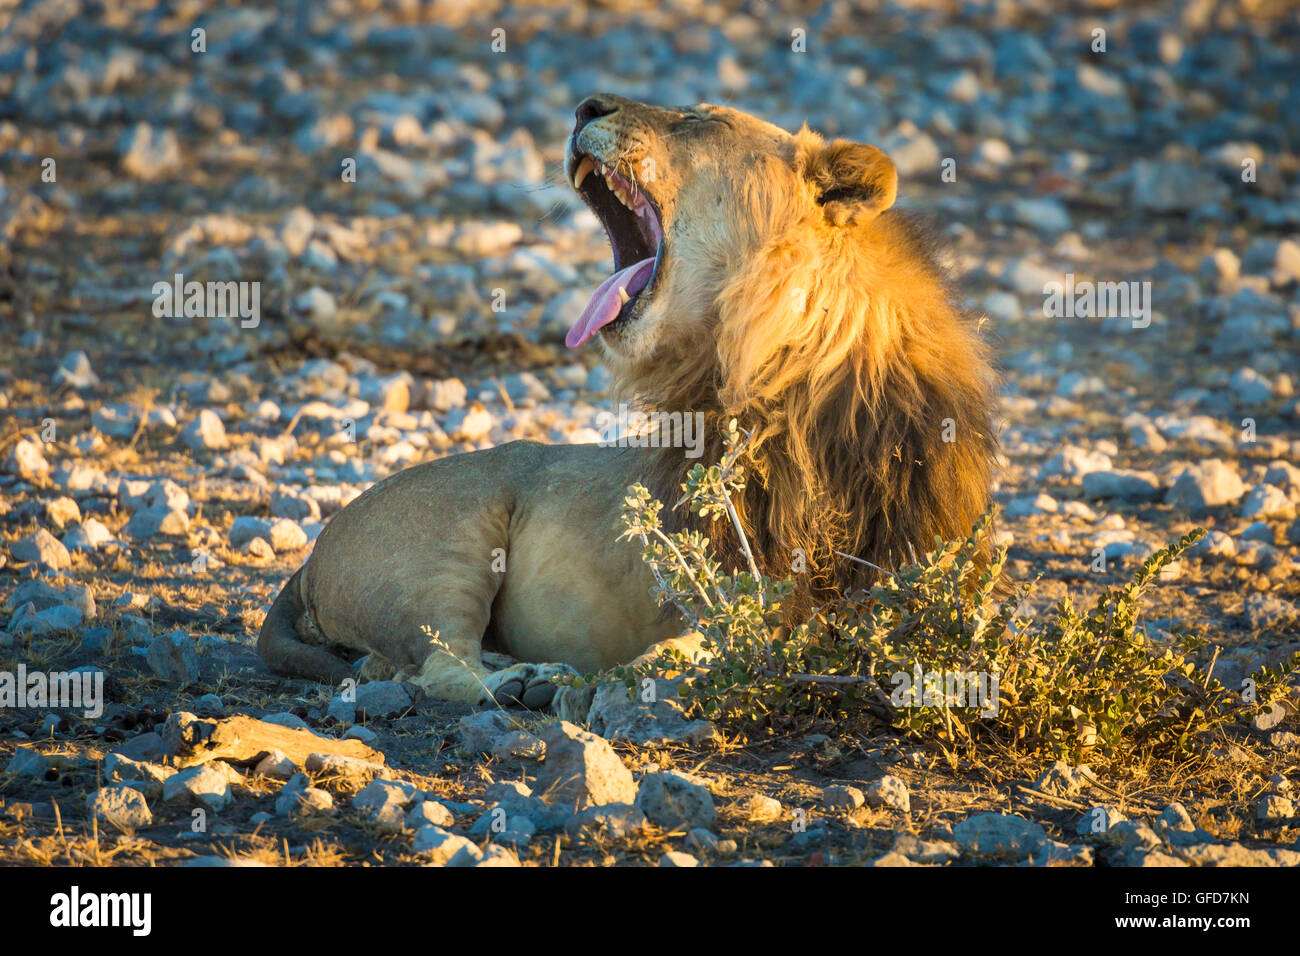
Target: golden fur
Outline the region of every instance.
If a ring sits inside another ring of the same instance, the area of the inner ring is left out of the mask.
[[[648,407],[705,409],[715,423],[705,461],[718,458],[723,422],[734,417],[753,434],[745,456],[754,476],[738,509],[769,573],[786,574],[797,548],[814,570],[812,591],[841,590],[870,576],[863,565],[834,556],[841,551],[890,568],[931,546],[936,536],[948,539],[967,533],[986,506],[995,445],[990,422],[995,379],[975,322],[953,306],[922,229],[898,210],[882,211],[894,198],[893,165],[872,147],[864,154],[873,166],[846,160],[853,144],[830,144],[805,128],[796,135],[793,173],[775,156],[749,175],[741,207],[730,219],[732,248],[747,250],[717,294],[705,344],[683,339],[676,354],[616,365],[615,389]],[[674,501],[683,468],[678,456],[661,455],[653,481],[662,499]],[[866,181],[869,203],[835,200],[828,209],[817,200],[846,176]],[[730,540],[726,525],[710,529],[720,541]]]

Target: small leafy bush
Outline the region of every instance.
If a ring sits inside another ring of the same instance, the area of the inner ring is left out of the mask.
[[[1246,719],[1280,698],[1296,665],[1252,675],[1243,688],[1225,688],[1194,660],[1207,643],[1193,634],[1176,634],[1163,646],[1155,646],[1137,623],[1143,596],[1169,566],[1205,532],[1199,528],[1146,560],[1126,585],[1106,589],[1089,612],[1080,612],[1068,597],[1042,618],[1019,617],[1037,582],[1019,585],[1009,597],[999,597],[1007,549],[991,547],[993,513],[984,515],[965,539],[941,543],[914,563],[894,570],[876,568],[880,581],[869,590],[844,595],[794,626],[784,619],[781,605],[795,589],[793,578],[771,579],[758,568],[731,501],[744,488],[743,442],[733,422],[723,459],[711,467],[696,465],[685,480],[679,508],[732,523],[749,566],[727,573],[711,552],[709,539],[697,530],[664,531],[661,503],[641,485],[631,486],[623,507],[624,538],[638,540],[656,581],[656,598],[673,605],[702,636],[705,662],[670,651],[644,666],[619,668],[610,673],[630,683],[668,672],[685,674],[680,693],[693,699],[704,716],[749,732],[782,731],[820,721],[834,722],[841,730],[864,730],[882,723],[907,734],[937,742],[951,758],[983,749],[1068,759],[1191,750],[1217,728]]]

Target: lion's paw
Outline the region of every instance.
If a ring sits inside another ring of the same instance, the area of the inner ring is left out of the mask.
[[[566,664],[517,663],[487,676],[484,681],[487,690],[478,701],[479,707],[495,704],[510,707],[521,707],[532,710],[545,710],[551,708],[559,690],[564,689],[552,682],[551,678],[578,676],[578,671]]]

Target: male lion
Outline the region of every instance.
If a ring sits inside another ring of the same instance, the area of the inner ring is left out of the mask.
[[[783,575],[801,569],[803,603],[867,581],[870,568],[841,552],[887,568],[944,538],[965,534],[986,506],[995,443],[990,424],[994,379],[974,323],[951,304],[942,274],[913,223],[892,208],[898,183],[893,163],[875,147],[780,128],[726,107],[661,108],[600,94],[582,102],[567,150],[567,173],[574,187],[603,223],[613,250],[614,274],[602,283],[566,337],[571,349],[598,338],[619,394],[648,409],[703,413],[708,424],[705,462],[718,457],[724,423],[734,417],[750,435],[744,454],[750,481],[736,505],[751,545],[768,572]],[[555,703],[552,675],[611,667],[683,634],[683,624],[651,598],[652,578],[635,545],[618,539],[620,506],[629,485],[640,480],[670,505],[691,462],[680,448],[620,448],[517,442],[412,467],[373,486],[328,523],[309,560],[282,589],[263,625],[258,650],[274,671],[338,684],[352,670],[340,655],[368,653],[365,675],[410,681],[432,696],[480,705],[493,699],[540,708]],[[706,528],[723,555],[739,558],[729,527]],[[501,652],[519,662],[493,672],[483,664],[484,651]]]

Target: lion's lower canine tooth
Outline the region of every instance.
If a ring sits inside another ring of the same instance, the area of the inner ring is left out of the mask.
[[[621,302],[625,304],[630,300],[630,297],[626,291],[625,287],[619,287],[618,292]]]

